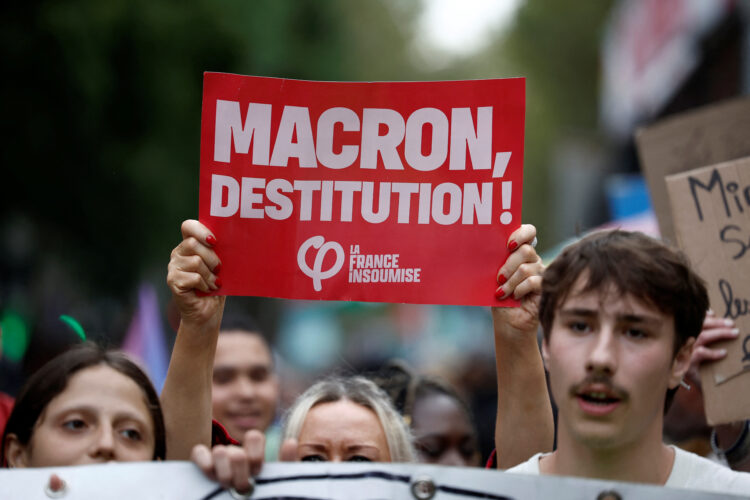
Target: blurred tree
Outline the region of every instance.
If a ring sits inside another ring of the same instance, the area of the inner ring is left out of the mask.
[[[403,79],[410,76],[404,48],[408,37],[409,16],[417,14],[416,1],[399,6],[396,2],[287,0],[200,0],[188,3],[171,0],[56,0],[5,4],[0,21],[1,54],[6,76],[0,81],[5,117],[1,125],[3,174],[0,225],[5,225],[13,214],[20,214],[37,228],[41,256],[56,255],[72,275],[90,285],[91,290],[117,295],[130,293],[145,270],[152,266],[163,270],[169,251],[179,239],[179,222],[197,215],[198,172],[202,72],[215,71],[322,80]]]
[[[422,7],[420,0],[331,0],[197,0],[187,3],[170,0],[38,0],[4,4],[0,18],[0,56],[6,75],[0,81],[5,117],[0,126],[3,173],[0,205],[0,308],[7,307],[8,290],[36,287],[43,302],[54,300],[54,295],[77,294],[76,311],[63,302],[51,317],[92,308],[100,310],[96,329],[118,335],[127,326],[128,316],[116,305],[134,297],[135,284],[144,276],[162,276],[169,251],[179,239],[179,221],[197,215],[202,72],[213,71],[320,80],[398,80],[527,77],[527,126],[524,219],[536,223],[546,244],[548,205],[547,169],[553,144],[572,129],[595,130],[599,35],[612,0],[589,2],[525,0],[513,21],[482,54],[442,63],[438,71],[421,62],[411,43],[414,22]],[[41,282],[32,273],[55,266],[67,271]],[[28,303],[22,313],[28,318],[41,316]]]
[[[551,222],[550,186],[548,177],[553,149],[560,140],[571,135],[596,135],[598,128],[598,101],[600,41],[608,14],[614,4],[613,0],[593,1],[562,0],[553,2],[541,0],[524,0],[506,30],[498,32],[495,39],[483,53],[456,62],[444,70],[448,74],[458,72],[480,78],[522,76],[526,78],[527,102],[524,174],[524,220],[536,224],[539,230],[542,246],[555,244],[548,235],[555,235]]]

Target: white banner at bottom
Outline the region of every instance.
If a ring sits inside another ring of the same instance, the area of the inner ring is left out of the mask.
[[[251,496],[238,496],[207,479],[193,464],[185,462],[140,462],[82,466],[0,470],[0,500],[47,500],[54,497],[69,500],[151,500],[231,500],[239,498],[258,500],[376,500],[388,499],[409,500],[473,500],[478,499],[501,500],[572,499],[611,500],[629,499],[648,500],[696,500],[740,497],[627,483],[552,476],[532,476],[482,469],[405,464],[270,463],[264,465],[261,475],[255,478],[255,489]],[[55,493],[48,490],[49,478],[53,473],[64,481],[64,489]]]

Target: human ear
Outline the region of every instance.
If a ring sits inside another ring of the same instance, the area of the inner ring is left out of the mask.
[[[669,386],[672,389],[678,386],[683,379],[690,367],[690,363],[695,341],[695,337],[690,337],[680,348],[672,361],[671,374]]]
[[[16,434],[11,433],[7,435],[4,448],[4,454],[8,467],[13,468],[25,468],[29,466],[28,464],[27,447],[21,443]]]
[[[543,361],[545,368],[549,366],[548,353],[547,337],[545,335],[542,340],[541,348],[541,352]]]

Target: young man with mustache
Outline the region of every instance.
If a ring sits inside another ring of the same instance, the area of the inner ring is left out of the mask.
[[[544,333],[542,353],[549,376],[551,391],[558,408],[557,449],[551,453],[535,455],[509,472],[563,475],[646,483],[727,493],[746,494],[750,491],[750,474],[736,472],[662,442],[663,413],[689,367],[694,342],[701,330],[708,307],[707,292],[702,280],[692,271],[684,256],[661,243],[642,234],[616,230],[592,234],[568,247],[547,269],[543,275],[539,314]]]

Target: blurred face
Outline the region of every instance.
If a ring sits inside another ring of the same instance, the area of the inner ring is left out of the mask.
[[[557,308],[549,337],[542,346],[553,394],[559,408],[560,442],[575,442],[591,448],[608,449],[627,446],[650,439],[661,441],[662,419],[666,389],[676,387],[689,365],[692,340],[673,359],[674,325],[673,318],[629,295],[622,295],[611,289],[580,293],[585,281],[579,279],[566,301]]]
[[[239,331],[222,331],[218,338],[213,374],[212,396],[213,418],[220,422],[234,438],[241,440],[245,432],[252,429],[265,431],[273,421],[279,396],[278,378],[273,371],[272,356],[264,341],[257,335]]]
[[[464,466],[479,466],[481,459],[477,441],[472,424],[469,420],[467,414],[457,401],[445,394],[433,393],[419,399],[415,402],[412,414],[412,428],[415,438],[415,444],[421,462],[445,465]]]
[[[142,389],[128,377],[105,365],[98,365],[81,370],[71,377],[64,391],[51,400],[38,419],[27,447],[16,445],[16,452],[8,451],[9,464],[14,467],[35,467],[77,465],[117,461],[151,461],[155,445],[153,424]]]
[[[391,458],[384,430],[375,413],[370,409],[348,400],[343,399],[338,401],[318,404],[309,410],[298,438],[298,459],[302,461],[363,462],[390,462]]]

